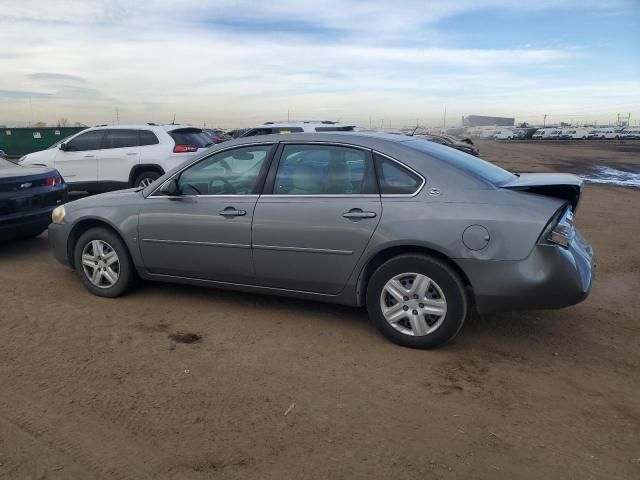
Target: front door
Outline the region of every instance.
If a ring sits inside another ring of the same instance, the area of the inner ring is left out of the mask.
[[[251,251],[251,227],[259,189],[267,170],[272,144],[241,147],[216,153],[197,162],[175,176],[178,184],[178,194],[173,196],[164,195],[158,190],[146,198],[139,217],[139,233],[141,250],[145,266],[150,273],[190,278],[238,283],[253,283],[255,279]]]
[[[284,144],[277,169],[265,187],[265,193],[259,198],[254,216],[252,245],[257,279],[260,284],[272,287],[332,294],[337,294],[342,290],[377,226],[381,215],[381,203],[377,188],[370,152],[359,148],[325,144]]]
[[[66,149],[58,151],[55,157],[55,167],[61,174],[67,183],[72,184],[81,184],[80,187],[85,187],[91,189],[97,185],[98,175],[98,166],[97,159],[104,134],[104,130],[93,130],[88,132],[82,133],[64,144]]]

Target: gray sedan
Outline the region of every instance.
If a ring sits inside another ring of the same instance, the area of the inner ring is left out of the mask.
[[[115,298],[130,290],[139,278],[289,296],[367,308],[371,321],[390,341],[410,347],[425,348],[441,344],[456,336],[472,308],[481,313],[502,310],[556,308],[577,304],[589,294],[592,281],[593,251],[572,224],[582,190],[582,180],[570,174],[514,174],[465,153],[413,137],[365,133],[331,134],[272,135],[239,139],[211,148],[206,154],[166,174],[148,187],[87,197],[56,208],[48,234],[57,260],[75,269],[86,288],[95,295]]]

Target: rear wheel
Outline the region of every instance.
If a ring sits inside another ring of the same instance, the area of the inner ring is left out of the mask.
[[[136,177],[133,183],[133,187],[143,187],[143,188],[148,186],[161,176],[160,172],[150,170],[148,171],[144,171],[138,175]]]
[[[112,298],[120,296],[132,288],[137,278],[128,250],[120,238],[108,228],[98,227],[89,230],[81,235],[76,244],[74,252],[74,262],[78,273],[85,288],[95,295]]]
[[[367,308],[373,323],[387,339],[397,344],[413,348],[431,348],[446,343],[456,335],[462,326],[467,315],[468,307],[467,295],[463,284],[456,272],[443,261],[427,255],[408,254],[392,258],[377,269],[371,277],[367,290]]]

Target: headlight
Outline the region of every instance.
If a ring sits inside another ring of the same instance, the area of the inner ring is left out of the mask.
[[[574,222],[574,217],[570,208],[567,208],[556,225],[552,228],[547,237],[547,240],[551,242],[562,246],[566,248],[569,246],[575,235]]]
[[[60,224],[63,220],[64,219],[66,214],[65,207],[62,205],[55,208],[52,213],[52,222],[56,224]]]

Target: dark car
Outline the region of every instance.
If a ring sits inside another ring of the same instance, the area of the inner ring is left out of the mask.
[[[472,144],[466,141],[460,141],[452,137],[444,135],[423,134],[418,136],[430,141],[456,149],[475,156],[479,156],[479,149]]]
[[[45,230],[51,221],[52,209],[67,201],[67,186],[57,170],[48,168],[41,168],[35,167],[29,168],[21,166],[0,158],[0,241],[37,236]]]
[[[234,138],[222,130],[218,129],[203,129],[203,132],[207,133],[211,138],[215,144],[225,142]]]

